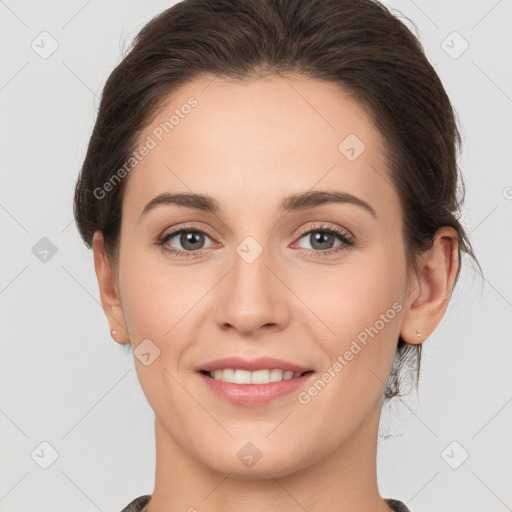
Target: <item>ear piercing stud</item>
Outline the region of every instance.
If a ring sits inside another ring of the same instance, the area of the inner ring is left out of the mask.
[[[422,332],[420,331],[422,330],[417,330],[416,333],[417,336],[420,337],[421,337]]]

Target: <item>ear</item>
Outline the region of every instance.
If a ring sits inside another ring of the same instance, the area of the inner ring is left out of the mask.
[[[95,270],[98,281],[101,301],[104,312],[106,315],[111,329],[115,329],[118,333],[115,340],[120,344],[124,344],[130,341],[128,332],[120,300],[118,289],[107,254],[103,238],[101,231],[95,231],[93,238],[93,249]]]
[[[419,256],[419,270],[410,281],[408,297],[404,319],[400,335],[408,344],[418,345],[431,335],[443,317],[447,308],[455,279],[460,269],[460,262],[458,256],[458,238],[457,233],[452,227],[444,226],[436,231],[432,248]],[[419,336],[417,331],[422,332]]]

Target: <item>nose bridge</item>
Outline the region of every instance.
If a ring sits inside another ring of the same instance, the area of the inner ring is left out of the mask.
[[[249,332],[261,326],[271,324],[281,324],[285,319],[286,306],[283,292],[285,288],[275,275],[275,270],[272,270],[274,258],[271,250],[272,245],[266,237],[262,244],[255,236],[249,235],[235,247],[235,253],[233,254],[231,271],[227,275],[221,288],[221,295],[216,315],[219,323],[224,325],[229,324],[242,331]]]

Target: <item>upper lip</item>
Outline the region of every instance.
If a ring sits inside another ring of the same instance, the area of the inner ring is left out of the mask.
[[[232,368],[235,369],[241,369],[249,371],[255,371],[265,369],[279,369],[303,373],[312,369],[287,361],[271,357],[261,357],[256,359],[248,360],[237,356],[218,359],[207,363],[196,368],[196,371],[214,371],[220,369]]]

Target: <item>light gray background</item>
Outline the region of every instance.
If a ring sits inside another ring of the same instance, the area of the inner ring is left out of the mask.
[[[133,360],[109,336],[108,324],[101,308],[92,257],[79,238],[72,216],[73,190],[96,115],[101,90],[110,72],[121,59],[121,50],[148,20],[175,2],[77,0],[37,2],[0,0],[0,40],[1,48],[0,97],[1,107],[0,274],[1,349],[0,360],[0,512],[36,511],[119,512],[132,498],[153,491],[155,458],[153,415],[137,380]],[[442,79],[460,118],[464,146],[460,161],[467,187],[463,220],[485,272],[484,282],[471,271],[468,258],[445,318],[425,345],[420,391],[384,410],[378,456],[378,476],[382,496],[400,498],[415,512],[497,512],[512,510],[512,385],[511,381],[512,341],[512,236],[512,128],[512,0],[452,1],[403,0],[386,3],[414,21],[427,54]],[[45,30],[58,42],[58,49],[44,60],[30,45]],[[49,238],[58,250],[44,263],[32,251],[43,236]],[[451,33],[456,30],[470,47],[456,59],[464,41]],[[59,454],[47,470],[39,465],[51,462],[51,447]],[[456,469],[449,467],[459,465],[466,451],[470,457]]]

